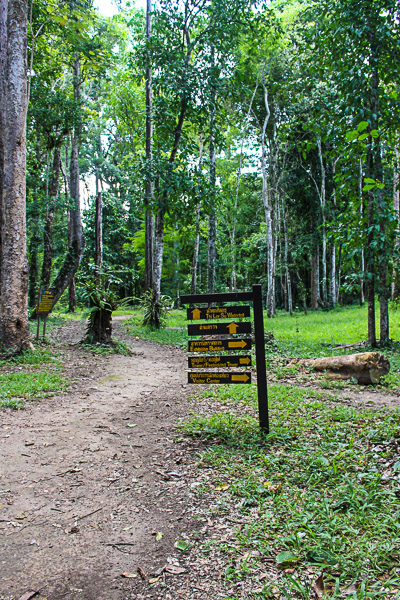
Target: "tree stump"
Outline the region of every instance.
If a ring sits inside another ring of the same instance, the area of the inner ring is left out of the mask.
[[[88,326],[84,340],[85,343],[93,344],[97,343],[106,345],[110,345],[112,342],[112,310],[100,309],[93,312],[90,316]]]
[[[377,352],[367,352],[356,354],[327,357],[312,359],[303,359],[299,361],[303,365],[312,367],[316,371],[329,371],[342,379],[355,378],[359,384],[379,384],[382,377],[390,372],[390,363],[386,356]]]

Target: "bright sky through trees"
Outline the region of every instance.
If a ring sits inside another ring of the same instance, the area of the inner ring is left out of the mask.
[[[115,4],[112,0],[94,0],[93,6],[98,9],[100,13],[104,16],[111,16],[117,13],[117,8]],[[146,0],[136,0],[136,6],[139,8],[145,8],[146,4]]]

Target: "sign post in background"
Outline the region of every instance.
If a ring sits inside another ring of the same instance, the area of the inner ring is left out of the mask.
[[[259,422],[262,430],[269,434],[268,394],[267,387],[263,314],[261,285],[253,285],[252,292],[243,292],[187,295],[181,296],[181,303],[191,305],[187,310],[187,321],[205,320],[209,322],[198,324],[188,324],[188,336],[203,336],[202,340],[188,340],[188,353],[207,352],[241,351],[251,349],[253,341],[248,337],[240,338],[235,337],[219,339],[207,339],[207,336],[222,335],[227,336],[251,334],[251,323],[247,321],[236,322],[235,319],[245,319],[250,317],[250,306],[244,305],[215,307],[214,304],[232,302],[244,302],[248,301],[253,303],[254,328],[257,380]],[[192,371],[188,372],[188,382],[195,384],[251,384],[251,372],[241,371]],[[189,369],[204,369],[242,367],[251,367],[251,355],[237,355],[205,356],[188,356],[188,363]],[[231,321],[223,323],[214,323],[210,322],[218,319]],[[196,304],[213,304],[213,306],[204,307],[192,306]]]
[[[43,331],[43,337],[45,337],[46,325],[47,316],[51,311],[53,305],[53,301],[54,297],[51,291],[47,290],[44,288],[40,288],[38,296],[36,311],[38,321],[37,326],[37,334],[36,339],[39,340],[40,330],[40,319],[42,318],[44,322]]]

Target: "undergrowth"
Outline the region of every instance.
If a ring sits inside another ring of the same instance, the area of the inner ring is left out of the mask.
[[[228,555],[251,551],[244,570],[238,566],[229,572],[229,578],[242,580],[248,571],[273,557],[275,577],[266,578],[261,591],[251,597],[263,599],[310,599],[312,582],[322,572],[323,599],[349,598],[361,600],[367,598],[400,599],[400,412],[383,412],[344,406],[332,402],[321,392],[282,385],[270,386],[271,420],[271,435],[263,436],[253,415],[256,402],[256,386],[219,386],[204,393],[220,404],[222,411],[209,415],[195,416],[184,427],[187,435],[203,439],[205,446],[198,465],[210,482],[214,479],[221,485],[209,485],[209,491],[221,490],[217,509],[230,514],[238,511],[244,522],[234,533],[234,543],[220,543]]]
[[[46,373],[38,370],[31,373],[17,371],[9,373],[0,373],[0,408],[10,408],[19,409],[23,408],[25,404],[24,400],[34,401],[68,388],[65,377],[57,373]]]

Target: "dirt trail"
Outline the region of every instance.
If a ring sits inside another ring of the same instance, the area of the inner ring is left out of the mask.
[[[133,356],[96,356],[73,344],[82,338],[83,324],[73,322],[50,335],[59,341],[55,351],[61,351],[67,376],[72,382],[70,391],[28,406],[23,412],[0,412],[0,600],[21,600],[28,591],[37,591],[36,600],[214,600],[232,597],[248,598],[252,587],[247,581],[236,584],[224,581],[227,558],[215,550],[205,558],[201,556],[201,545],[213,538],[230,537],[235,515],[212,516],[209,511],[212,494],[203,497],[195,491],[202,481],[196,468],[196,442],[183,438],[176,429],[177,421],[200,406],[209,412],[215,409],[207,400],[187,401],[189,391],[185,374],[185,354],[176,349],[139,340],[134,341]],[[399,407],[399,398],[376,392],[344,392],[337,394],[345,404]],[[194,550],[181,555],[174,542],[183,539],[196,539]],[[116,335],[123,340],[123,324],[116,322]],[[144,582],[138,574],[138,566],[146,576]]]
[[[121,573],[136,574],[139,566],[148,574],[164,566],[177,538],[186,527],[186,507],[189,495],[184,469],[185,455],[176,439],[174,427],[179,416],[185,414],[184,354],[176,350],[137,340],[132,357],[114,356],[109,361],[100,359],[100,373],[94,367],[86,387],[29,406],[25,411],[0,413],[0,450],[1,454],[0,481],[0,594],[17,598],[29,590],[41,590],[37,598],[49,599],[120,600],[131,595],[133,579],[121,577]],[[72,342],[76,337],[76,325],[72,323],[66,336]]]

